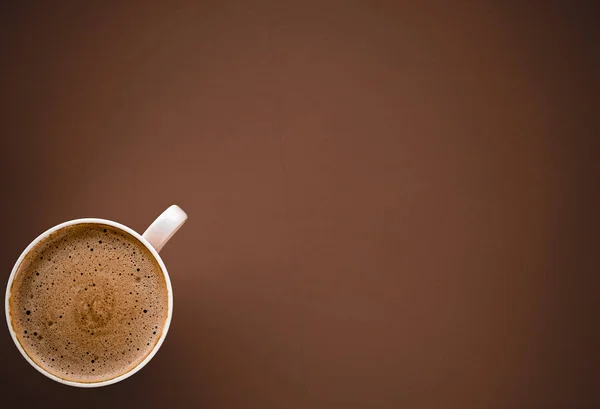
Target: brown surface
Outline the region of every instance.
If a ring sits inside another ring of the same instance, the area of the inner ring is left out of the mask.
[[[4,330],[0,336],[2,389],[32,404],[119,408],[136,401],[137,406],[223,408],[592,408],[600,405],[600,305],[598,121],[598,19],[591,7],[509,6],[457,1],[453,7],[402,5],[398,2],[372,2],[326,5],[213,2],[172,3],[52,6],[3,5],[0,14],[1,165],[4,219],[0,267],[6,279],[19,253],[41,231],[64,220],[85,216],[111,218],[141,231],[170,203],[180,204],[191,218],[162,253],[171,274],[175,293],[175,318],[163,349],[143,371],[123,383],[99,390],[79,390],[52,383],[28,366]]]

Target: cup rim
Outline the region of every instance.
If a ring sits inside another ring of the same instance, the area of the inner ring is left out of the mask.
[[[120,223],[105,219],[97,218],[81,218],[64,222],[53,227],[42,233],[31,242],[25,249],[17,260],[12,270],[8,280],[5,298],[5,313],[8,327],[13,341],[24,358],[37,370],[44,375],[57,382],[71,386],[86,388],[90,388],[106,386],[117,383],[132,376],[144,367],[154,356],[160,348],[166,336],[171,322],[173,311],[173,292],[168,272],[164,263],[156,250],[142,235],[130,228]],[[147,356],[137,365],[129,371],[114,378],[98,382],[81,382],[65,380],[49,372],[33,361],[26,352],[18,340],[11,321],[10,312],[10,301],[11,289],[17,270],[28,253],[43,239],[47,237],[51,234],[65,227],[71,226],[78,224],[104,224],[121,230],[130,234],[141,242],[151,253],[158,263],[163,273],[167,288],[168,304],[167,317],[161,335],[153,348]]]

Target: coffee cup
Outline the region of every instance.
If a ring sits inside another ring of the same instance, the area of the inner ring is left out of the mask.
[[[43,233],[30,243],[17,260],[8,280],[5,301],[5,310],[9,331],[18,350],[33,367],[52,380],[75,387],[97,387],[110,385],[128,378],[144,367],[157,354],[167,334],[173,313],[173,293],[168,272],[159,252],[187,219],[186,213],[175,204],[167,209],[141,234],[122,224],[107,219],[89,218],[71,220],[53,227]]]

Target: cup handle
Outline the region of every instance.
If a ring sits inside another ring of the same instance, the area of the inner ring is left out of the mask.
[[[156,219],[145,231],[142,236],[154,247],[157,252],[160,252],[163,247],[185,222],[187,219],[187,215],[178,205],[172,205],[156,218]]]

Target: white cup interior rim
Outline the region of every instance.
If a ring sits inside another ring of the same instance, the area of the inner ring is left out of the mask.
[[[5,299],[5,309],[7,324],[12,338],[15,344],[22,355],[33,367],[46,376],[60,383],[72,386],[88,388],[105,386],[113,384],[123,380],[133,375],[145,366],[154,356],[160,348],[165,338],[169,328],[172,316],[173,308],[173,294],[170,279],[165,265],[158,253],[154,248],[143,236],[132,229],[120,223],[105,219],[95,218],[82,218],[68,221],[55,226],[47,230],[34,239],[21,254],[13,268],[8,281]],[[162,333],[151,352],[137,365],[129,371],[114,378],[109,379],[97,382],[78,382],[63,379],[47,371],[32,360],[26,352],[18,340],[15,333],[10,315],[10,295],[12,284],[18,268],[28,253],[43,239],[55,232],[65,227],[71,226],[77,224],[99,224],[108,225],[119,229],[133,236],[146,246],[158,263],[164,275],[167,287],[168,297],[168,310]]]

